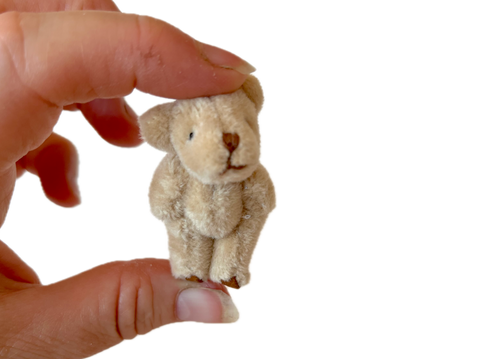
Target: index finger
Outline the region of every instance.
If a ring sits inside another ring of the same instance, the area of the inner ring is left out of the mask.
[[[236,56],[225,51],[198,42],[176,28],[162,21],[148,17],[111,12],[83,11],[79,12],[47,13],[38,14],[26,13],[8,13],[1,15],[0,39],[6,46],[15,62],[20,80],[51,103],[62,105],[77,102],[86,102],[99,97],[116,97],[130,93],[134,88],[159,96],[173,98],[185,98],[210,95],[236,90],[245,79],[244,74],[251,72],[246,63]]]
[[[60,108],[68,104],[88,102],[96,98],[109,98],[125,96],[135,88],[154,95],[171,98],[188,98],[230,92],[239,88],[253,68],[237,56],[222,50],[200,43],[174,27],[162,21],[147,17],[111,12],[82,11],[57,13],[7,13],[0,15],[0,79],[9,86],[0,88],[0,97],[5,108],[0,125],[0,142],[1,146],[0,167],[6,162],[13,163],[29,151],[37,147],[48,137],[58,117]],[[19,143],[27,145],[17,149]]]

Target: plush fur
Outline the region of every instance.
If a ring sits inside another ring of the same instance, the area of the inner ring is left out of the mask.
[[[167,228],[172,269],[174,276],[178,278],[202,280],[210,279],[234,287],[244,286],[249,282],[250,274],[248,269],[254,248],[268,215],[275,208],[275,195],[274,188],[267,171],[259,162],[260,150],[260,139],[258,118],[263,102],[263,92],[257,79],[251,75],[239,90],[231,94],[177,101],[157,106],[140,117],[141,134],[147,142],[158,149],[168,152],[156,170],[150,189],[150,203],[153,214],[164,222]]]

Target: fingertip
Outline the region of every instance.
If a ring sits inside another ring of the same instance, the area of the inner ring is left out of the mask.
[[[63,107],[63,110],[68,111],[74,112],[79,110],[77,106],[77,104],[70,104],[72,105],[67,105]]]
[[[62,207],[68,208],[72,208],[77,206],[81,204],[81,199],[77,183],[66,183],[63,189],[58,187],[54,192],[46,186],[42,180],[42,186],[44,189],[46,197],[52,202]],[[42,179],[42,177],[39,178]]]
[[[39,177],[46,196],[50,200],[57,205],[68,208],[76,206],[80,204],[80,193],[77,181],[78,173],[78,155],[73,145],[69,143],[55,143],[45,147],[38,154],[34,160],[34,166]]]
[[[230,296],[221,291],[207,288],[189,288],[181,291],[178,296],[176,303],[176,316],[181,321],[191,321],[207,323],[232,323],[238,320],[239,314],[237,309]]]
[[[202,53],[208,62],[216,66],[226,69],[231,69],[236,71],[243,75],[248,75],[256,71],[256,68],[238,56],[230,52],[208,44],[200,43],[199,42]]]
[[[108,142],[119,147],[134,147],[139,146],[143,142],[140,136],[140,132],[138,124],[138,116],[128,104],[121,98],[115,99],[99,99],[83,104],[78,104],[78,107],[84,116],[101,137]]]
[[[17,172],[23,168],[39,177],[42,187],[47,198],[54,203],[63,207],[73,207],[80,204],[80,193],[78,185],[78,154],[74,145],[68,140],[54,133],[53,132],[42,145],[33,151],[30,152],[19,161],[17,163]]]

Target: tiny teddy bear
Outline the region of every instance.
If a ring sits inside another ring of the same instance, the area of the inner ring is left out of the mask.
[[[250,281],[249,266],[255,245],[268,216],[275,206],[275,194],[272,182],[267,171],[260,163],[260,138],[258,122],[258,115],[263,104],[263,94],[259,81],[250,75],[240,89],[229,94],[175,101],[154,107],[141,116],[139,120],[142,137],[152,146],[167,153],[156,170],[150,187],[149,196],[152,213],[165,223],[168,232],[171,267],[174,277],[198,282],[210,280],[238,289]]]

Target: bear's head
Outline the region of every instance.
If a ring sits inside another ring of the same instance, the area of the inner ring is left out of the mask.
[[[188,172],[203,183],[208,184],[220,184],[243,181],[253,173],[259,164],[260,150],[260,137],[258,123],[258,115],[263,104],[263,94],[259,81],[250,75],[240,89],[233,93],[214,96],[175,101],[157,106],[146,112],[139,120],[142,137],[151,145],[156,148],[167,152],[177,154],[182,164]]]

